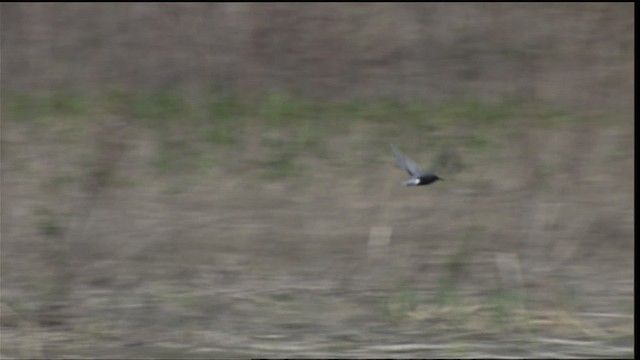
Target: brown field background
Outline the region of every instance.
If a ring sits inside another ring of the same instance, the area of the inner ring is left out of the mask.
[[[469,3],[258,4],[248,3],[85,3],[56,4],[4,3],[0,5],[1,129],[0,351],[3,358],[430,357],[634,357],[634,3],[473,4]],[[395,167],[388,144],[392,143],[425,168],[432,164],[445,180],[426,187],[406,188],[401,185],[408,175]]]

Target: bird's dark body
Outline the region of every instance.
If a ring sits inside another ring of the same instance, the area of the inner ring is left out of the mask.
[[[440,179],[439,177],[433,174],[427,174],[429,175],[425,175],[418,178],[419,179],[419,183],[415,185],[417,186],[428,185]]]

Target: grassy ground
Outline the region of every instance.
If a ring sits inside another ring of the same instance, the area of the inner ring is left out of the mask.
[[[392,357],[633,357],[633,119],[619,114],[574,115],[545,105],[507,101],[491,104],[465,100],[435,104],[384,100],[325,103],[276,93],[257,98],[116,93],[106,96],[60,94],[53,96],[4,96],[2,110],[2,354],[10,357],[228,357],[233,356]],[[434,164],[445,181],[421,188],[402,188],[406,173],[394,167],[388,144],[393,142],[420,164]]]

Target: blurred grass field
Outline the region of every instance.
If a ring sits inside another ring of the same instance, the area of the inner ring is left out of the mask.
[[[116,92],[104,95],[71,93],[37,96],[3,95],[1,144],[2,158],[2,354],[9,357],[150,357],[154,358],[275,356],[346,357],[634,357],[634,298],[633,119],[629,114],[569,112],[546,104],[507,100],[491,103],[465,99],[434,103],[380,99],[327,102],[275,92],[259,97]],[[403,188],[406,174],[394,166],[388,144],[394,143],[420,165],[436,164],[445,181],[427,187]],[[390,241],[373,250],[369,239],[373,226],[390,229]]]

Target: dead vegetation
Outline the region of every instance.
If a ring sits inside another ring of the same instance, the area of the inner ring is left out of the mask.
[[[461,124],[445,112],[409,120],[415,123],[441,121],[429,132],[418,134],[388,132],[397,125],[354,119],[334,132],[309,131],[308,124],[268,125],[259,117],[236,122],[245,130],[226,130],[239,136],[231,143],[202,142],[196,122],[178,132],[150,128],[134,114],[113,128],[112,117],[98,114],[92,121],[32,123],[9,120],[3,124],[3,224],[2,243],[3,309],[3,352],[30,357],[83,356],[96,345],[114,356],[149,354],[160,357],[187,353],[194,356],[320,355],[371,356],[382,353],[422,356],[497,356],[501,354],[536,356],[629,356],[633,351],[633,226],[630,134],[627,120],[591,123],[585,132],[582,121],[564,116],[564,123],[547,125],[544,112],[515,134],[510,126],[482,125],[460,137],[451,136]],[[401,186],[402,172],[395,167],[385,145],[389,140],[406,145],[424,163],[448,146],[459,157],[443,183],[416,191]]]
[[[1,357],[44,358],[97,357],[119,358],[250,357],[472,357],[634,357],[634,266],[633,5],[620,3],[550,4],[203,4],[3,3],[0,8],[2,46],[1,217]],[[394,167],[388,144],[397,143],[420,164],[438,164],[446,181],[425,188],[407,189],[400,185],[406,174]]]

